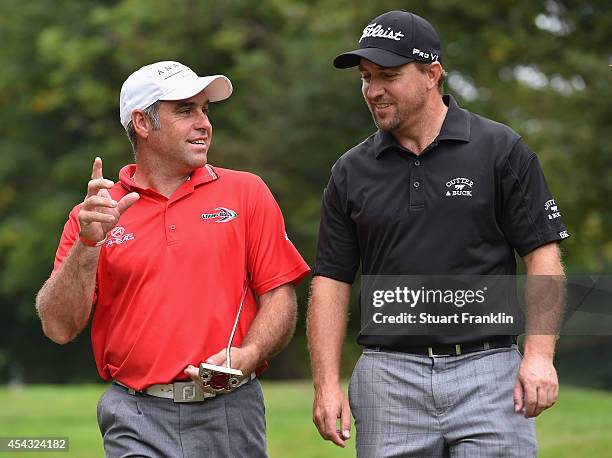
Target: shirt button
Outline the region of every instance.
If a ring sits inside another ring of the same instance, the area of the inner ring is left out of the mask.
[[[414,163],[414,165],[418,167],[421,164],[419,160],[415,160]]]
[[[420,182],[419,181],[415,181],[413,184],[414,187],[417,188],[420,186]]]
[[[173,224],[169,226],[171,227],[170,228],[171,230],[175,230],[176,228],[177,227]]]

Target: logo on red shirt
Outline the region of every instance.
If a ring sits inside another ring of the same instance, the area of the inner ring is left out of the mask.
[[[209,220],[216,219],[216,223],[224,223],[232,220],[237,217],[237,213],[230,209],[223,207],[217,207],[215,213],[203,213],[201,217],[205,220]]]
[[[133,233],[125,233],[125,228],[117,226],[111,230],[107,239],[106,243],[106,247],[109,247],[113,245],[120,245],[135,238]]]

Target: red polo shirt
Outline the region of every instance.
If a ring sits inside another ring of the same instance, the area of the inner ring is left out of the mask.
[[[186,379],[183,371],[188,364],[196,365],[225,348],[236,316],[247,271],[250,279],[249,288],[233,344],[239,347],[257,312],[256,297],[286,283],[298,283],[310,270],[287,236],[281,211],[266,185],[257,175],[207,166],[197,170],[169,199],[150,189],[142,189],[132,180],[135,164],[121,169],[120,179],[109,193],[117,201],[130,191],[137,191],[141,198],[125,212],[101,249],[97,272],[97,289],[92,327],[92,345],[98,370],[102,378],[117,380],[137,390],[153,384],[168,383],[176,379]],[[78,204],[72,211],[63,231],[54,266],[55,273],[79,236]]]

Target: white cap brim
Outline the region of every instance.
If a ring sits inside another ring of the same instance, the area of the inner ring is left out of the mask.
[[[210,102],[215,102],[224,100],[230,97],[233,91],[232,85],[229,79],[223,75],[215,75],[211,76],[199,77],[186,84],[184,84],[159,98],[158,100],[183,100],[195,96],[204,90]]]

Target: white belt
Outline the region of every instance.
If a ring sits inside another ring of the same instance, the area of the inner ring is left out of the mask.
[[[179,381],[168,384],[158,384],[152,385],[140,391],[136,391],[116,380],[113,381],[115,383],[127,389],[129,394],[134,395],[139,393],[161,398],[171,399],[175,402],[198,402],[203,401],[208,398],[215,397],[216,394],[203,391],[199,384],[193,381]],[[235,388],[242,386],[255,378],[257,374],[253,373],[249,377],[245,377]]]

